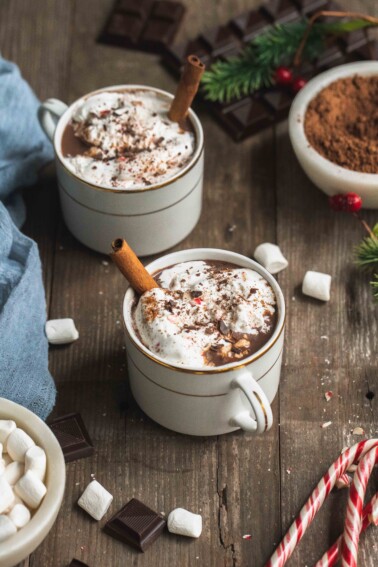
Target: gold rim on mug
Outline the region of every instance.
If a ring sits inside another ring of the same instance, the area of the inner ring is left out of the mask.
[[[144,355],[151,360],[164,367],[185,373],[197,375],[202,375],[217,374],[227,372],[244,368],[260,358],[274,346],[280,337],[285,327],[286,315],[286,310],[284,316],[279,332],[275,338],[266,348],[262,348],[244,362],[244,363],[232,365],[233,363],[227,365],[218,367],[218,369],[201,370],[192,370],[169,364],[154,357],[150,351],[142,349],[140,345],[136,342],[130,334],[125,323],[125,320],[123,316],[123,324],[125,332],[135,347]]]
[[[117,193],[142,193],[162,188],[176,181],[188,173],[198,162],[202,156],[204,151],[204,139],[202,127],[199,119],[192,109],[190,109],[190,113],[194,116],[197,121],[202,140],[201,145],[196,150],[192,161],[189,162],[187,166],[183,168],[183,171],[178,173],[164,182],[159,184],[155,184],[150,187],[143,187],[135,189],[117,189],[102,187],[88,182],[68,169],[58,153],[56,149],[57,144],[56,137],[57,127],[55,130],[53,147],[55,155],[57,159],[63,167],[65,171],[72,177],[92,189],[104,192]],[[103,92],[109,89],[116,91],[118,87],[127,90],[127,85],[118,85],[113,87],[105,87],[91,92],[78,99],[66,109],[58,121],[70,110],[72,106],[81,100],[89,97],[97,93]],[[173,95],[161,89],[140,85],[129,85],[129,88],[150,90],[160,93],[173,99]],[[193,124],[192,117],[190,119]],[[195,155],[199,152],[196,158]]]
[[[197,397],[201,398],[205,397],[208,398],[228,396],[228,391],[220,394],[191,394],[179,391],[174,390],[156,382],[146,375],[139,367],[135,362],[131,355],[128,352],[128,358],[132,364],[146,379],[157,387],[165,390],[182,396],[191,397]],[[283,351],[283,347],[282,347],[275,361],[269,369],[261,376],[257,380],[256,378],[256,382],[260,382],[276,365],[282,355]],[[259,402],[263,406],[261,399],[259,397]],[[263,408],[265,414],[265,405]],[[267,420],[267,414],[266,417]]]

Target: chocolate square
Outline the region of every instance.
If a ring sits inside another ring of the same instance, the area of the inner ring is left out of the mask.
[[[76,413],[77,414],[71,414],[57,418],[50,422],[49,426],[55,435],[61,447],[66,463],[75,460],[93,455],[94,451],[94,447],[80,414]]]
[[[326,68],[340,64],[345,60],[345,56],[336,44],[324,50],[319,56],[316,60],[316,69]]]
[[[133,498],[110,519],[104,526],[104,532],[113,537],[123,542],[131,545],[143,552],[160,536],[166,525],[165,519],[138,500]]]
[[[232,27],[227,25],[228,26],[221,26],[207,31],[206,34],[201,34],[200,39],[213,57],[223,54],[236,47],[234,46],[240,47],[240,44],[236,38],[234,33]]]
[[[243,42],[248,42],[261,33],[263,33],[271,24],[271,23],[263,12],[253,10],[248,12],[243,13],[231,20],[231,25],[234,29],[237,35],[241,38]]]
[[[291,106],[293,98],[289,93],[283,90],[273,89],[268,91],[263,95],[263,99],[272,110],[277,118],[283,118],[287,116]]]
[[[270,0],[263,4],[261,8],[262,12],[267,14],[275,23],[286,23],[295,21],[300,19],[301,17],[294,4],[291,0]]]
[[[227,111],[223,110],[223,122],[231,129],[233,136],[236,140],[242,139],[248,135],[258,131],[272,123],[273,115],[263,103],[251,97],[249,98],[243,99],[237,104],[231,105],[231,109]]]
[[[153,52],[163,52],[172,42],[178,30],[185,12],[185,7],[179,2],[164,0],[118,0],[105,26],[98,39],[99,42],[138,50]]]
[[[137,17],[142,20],[145,20],[148,16],[151,10],[153,4],[153,0],[119,0],[116,6],[117,11],[122,11],[126,13]]]
[[[357,31],[349,32],[342,36],[341,41],[342,46],[345,52],[348,54],[366,45],[367,41],[366,33],[362,30],[355,30]]]

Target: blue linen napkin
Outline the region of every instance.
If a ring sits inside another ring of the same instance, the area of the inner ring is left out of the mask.
[[[25,221],[25,208],[22,198],[17,189],[33,184],[37,181],[39,169],[47,162],[53,159],[53,149],[40,127],[37,118],[38,100],[29,86],[22,78],[17,66],[0,57],[0,396],[14,401],[28,408],[45,420],[54,405],[56,392],[53,380],[48,370],[48,345],[44,330],[46,315],[45,297],[42,279],[41,265],[37,244],[17,229]]]

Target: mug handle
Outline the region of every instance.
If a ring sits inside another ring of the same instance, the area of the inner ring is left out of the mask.
[[[68,107],[67,105],[58,99],[50,98],[43,102],[40,106],[38,110],[38,116],[39,122],[42,128],[49,139],[53,142],[53,139],[57,123],[62,115]]]
[[[273,417],[270,404],[264,392],[250,372],[244,372],[235,378],[231,384],[233,388],[239,388],[246,396],[253,410],[256,419],[252,418],[249,411],[244,411],[231,418],[230,424],[238,426],[245,431],[249,432],[262,433],[270,429],[273,422]]]

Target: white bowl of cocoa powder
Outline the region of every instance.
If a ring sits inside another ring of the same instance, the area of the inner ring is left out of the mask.
[[[293,101],[289,117],[289,133],[294,151],[303,169],[313,183],[328,195],[340,193],[355,192],[361,196],[364,208],[378,209],[378,61],[370,61],[345,64],[326,71],[313,78],[298,94]]]

